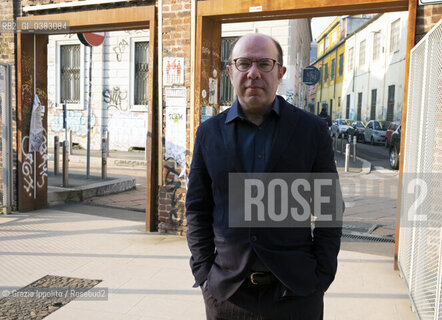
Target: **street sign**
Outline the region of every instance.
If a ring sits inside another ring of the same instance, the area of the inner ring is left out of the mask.
[[[304,83],[307,85],[313,85],[320,81],[320,72],[316,67],[312,66],[308,66],[303,69],[302,78],[303,83]]]
[[[77,35],[82,44],[86,46],[97,46],[101,45],[104,41],[105,37],[105,32],[97,32],[93,33],[78,33]]]

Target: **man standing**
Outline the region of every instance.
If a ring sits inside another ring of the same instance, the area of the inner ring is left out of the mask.
[[[283,319],[318,320],[323,318],[323,295],[333,280],[337,269],[337,256],[340,247],[341,227],[315,228],[313,234],[310,228],[229,228],[229,173],[239,172],[260,173],[287,173],[336,172],[331,140],[326,127],[320,118],[288,104],[282,97],[276,96],[276,91],[286,71],[282,61],[283,54],[280,44],[272,38],[261,34],[252,34],[241,37],[233,46],[227,69],[238,98],[230,108],[201,124],[197,132],[186,200],[187,234],[188,244],[192,254],[190,265],[196,281],[195,286],[201,286],[206,308],[207,319]]]

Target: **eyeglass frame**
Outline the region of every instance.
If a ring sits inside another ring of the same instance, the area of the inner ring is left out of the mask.
[[[260,61],[265,60],[269,60],[273,62],[273,64],[271,69],[267,71],[261,70],[261,69],[258,64],[257,66],[258,68],[261,72],[270,72],[274,70],[275,64],[279,64],[277,65],[282,66],[282,64],[278,61],[275,59],[270,58],[252,59],[245,57],[239,57],[234,59],[229,63],[234,65],[236,69],[240,72],[245,72],[249,71],[252,66],[254,62],[257,63]],[[239,70],[236,64],[236,60],[237,61],[240,59],[246,59],[250,61],[251,62],[250,67],[243,71]]]

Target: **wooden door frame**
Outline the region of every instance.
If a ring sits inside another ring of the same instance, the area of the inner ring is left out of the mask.
[[[40,20],[48,21],[61,20],[69,22],[69,33],[75,33],[91,31],[105,31],[143,29],[150,28],[149,51],[149,75],[148,90],[149,96],[148,101],[149,105],[147,115],[148,130],[146,140],[147,164],[146,218],[145,225],[146,231],[155,231],[157,190],[156,172],[157,168],[156,158],[157,150],[157,131],[156,124],[157,110],[156,69],[157,23],[155,5],[83,11],[77,11],[65,13],[20,17],[16,19],[20,22]],[[26,84],[33,83],[33,66],[29,67],[29,63],[33,63],[33,45],[29,45],[29,40],[33,35],[18,33],[17,40],[17,151],[22,149],[22,137],[29,134],[29,112],[32,105],[32,90],[27,90]],[[40,98],[42,104],[47,106],[47,48],[48,34],[36,34],[37,43],[39,43],[38,66],[46,71],[38,73],[37,91],[41,93],[44,99]],[[20,211],[28,211],[47,207],[47,187],[35,200],[25,196],[22,180],[21,169],[23,158],[22,153],[18,151],[19,173],[19,187],[18,191],[19,197],[18,206]],[[42,123],[47,131],[47,117],[45,116]]]
[[[197,1],[195,61],[193,78],[194,86],[194,116],[190,134],[190,146],[193,150],[194,139],[197,128],[200,123],[200,111],[202,105],[208,105],[208,97],[209,79],[216,74],[220,75],[220,62],[221,28],[222,23],[244,22],[249,21],[309,18],[349,14],[380,13],[398,11],[408,11],[407,44],[406,54],[402,119],[402,129],[401,150],[403,150],[405,139],[408,90],[410,55],[410,51],[414,47],[417,6],[417,0],[391,0],[387,1],[379,0],[299,0],[295,1],[289,0],[258,1],[254,0],[244,0],[239,2],[235,0],[207,0],[205,1]],[[396,220],[396,236],[394,260],[394,268],[398,268],[397,261],[398,253],[401,189],[403,166],[403,151],[400,159],[398,205]],[[218,103],[214,103],[215,108],[219,107]],[[219,89],[219,75],[218,77],[218,93]],[[202,94],[204,89],[207,95]]]

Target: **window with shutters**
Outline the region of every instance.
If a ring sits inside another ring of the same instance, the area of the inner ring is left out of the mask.
[[[348,55],[348,67],[349,71],[352,71],[354,66],[353,64],[354,58],[354,47],[350,47],[352,48],[349,48]]]
[[[365,60],[366,44],[366,40],[364,40],[360,42],[359,57],[359,66],[363,66],[365,64]]]
[[[373,60],[376,60],[380,58],[381,48],[381,34],[380,32],[376,32],[375,34],[374,32],[373,43]]]
[[[333,80],[335,79],[336,65],[336,59],[332,59],[331,66],[331,70],[330,79]]]
[[[398,19],[391,24],[390,39],[390,53],[393,53],[399,50],[400,32],[400,19]]]
[[[344,54],[340,54],[339,57],[339,63],[338,74],[340,78],[343,74],[344,60]]]

